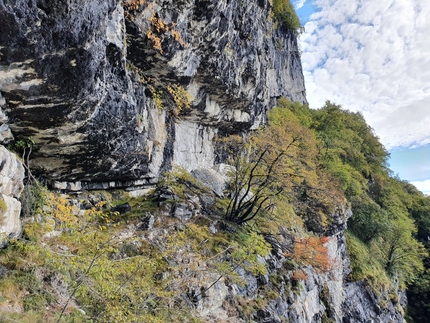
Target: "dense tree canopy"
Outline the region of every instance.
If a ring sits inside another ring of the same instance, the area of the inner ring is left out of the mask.
[[[243,151],[243,158],[231,153],[230,161],[236,170],[231,183],[232,192],[226,219],[242,223],[254,218],[263,217],[268,209],[282,210],[277,206],[288,201],[303,220],[308,230],[321,234],[330,229],[330,215],[341,200],[346,199],[354,214],[348,222],[351,263],[353,268],[352,279],[366,279],[376,289],[399,285],[403,287],[413,282],[419,273],[423,271],[423,259],[427,253],[422,243],[428,234],[430,221],[428,200],[411,185],[393,177],[387,166],[387,159],[389,155],[361,114],[344,110],[338,105],[327,102],[320,110],[313,110],[303,105],[280,98],[278,107],[269,112],[269,126],[249,134],[241,143],[241,147],[237,148],[237,137],[235,150]],[[251,201],[258,202],[249,208]]]

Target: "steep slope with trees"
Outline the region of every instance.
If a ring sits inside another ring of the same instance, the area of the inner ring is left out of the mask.
[[[220,164],[217,171],[201,170],[192,174],[180,168],[165,172],[154,191],[136,199],[121,191],[87,193],[77,196],[59,196],[34,182],[32,211],[25,219],[23,239],[14,240],[0,254],[3,279],[0,285],[2,317],[7,320],[58,322],[215,322],[233,319],[237,322],[361,322],[373,320],[403,322],[404,290],[413,284],[412,294],[426,289],[423,261],[427,254],[420,240],[427,233],[428,200],[408,184],[392,177],[386,166],[387,153],[359,114],[343,110],[328,102],[321,110],[311,110],[305,105],[281,99],[278,106],[270,112],[268,125],[245,135],[220,139],[218,144],[227,164]],[[411,306],[410,315],[418,318],[425,315],[425,308]]]

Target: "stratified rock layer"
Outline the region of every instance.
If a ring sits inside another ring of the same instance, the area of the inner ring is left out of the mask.
[[[217,157],[213,142],[215,138],[230,133],[239,133],[265,122],[267,109],[275,105],[277,97],[284,96],[296,101],[305,102],[305,92],[299,52],[295,33],[275,26],[270,14],[271,3],[267,0],[233,1],[221,0],[167,1],[127,1],[123,8],[117,1],[109,0],[86,1],[82,0],[1,0],[0,5],[0,81],[3,109],[9,117],[10,125],[15,137],[32,137],[36,144],[32,157],[35,172],[46,177],[59,189],[74,189],[145,186],[153,182],[160,172],[174,163],[183,166],[189,170],[213,165]],[[179,112],[175,104],[175,97],[169,89],[187,89],[191,97],[191,106]]]

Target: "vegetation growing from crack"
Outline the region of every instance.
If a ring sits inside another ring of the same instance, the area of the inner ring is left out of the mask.
[[[172,97],[175,104],[175,108],[172,110],[175,117],[176,116],[177,116],[183,111],[191,108],[192,98],[190,94],[179,84],[175,84],[177,85],[168,85],[167,88],[168,91]]]
[[[183,39],[181,34],[176,28],[175,22],[170,23],[170,27],[163,19],[161,19],[155,11],[152,11],[152,14],[150,18],[151,28],[147,31],[146,35],[149,40],[151,40],[154,49],[155,49],[161,54],[163,54],[163,48],[162,43],[167,34],[174,38],[172,39],[183,47],[187,47],[187,45]]]

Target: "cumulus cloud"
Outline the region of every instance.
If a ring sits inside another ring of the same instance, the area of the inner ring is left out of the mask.
[[[307,0],[295,0],[293,3],[294,6],[297,11],[299,9],[302,8],[306,1]]]
[[[350,0],[314,0],[313,4],[320,9],[310,17],[300,41],[303,53],[302,60],[306,83],[308,99],[311,107],[316,108],[321,107],[327,99],[353,111],[361,111],[384,145],[388,148],[425,145],[430,143],[430,110],[428,106],[430,99],[430,42],[427,37],[430,26],[430,1],[414,0],[384,0],[372,1]]]
[[[424,181],[417,181],[409,182],[412,184],[419,190],[425,194],[426,195],[430,195],[430,180],[426,180]]]

